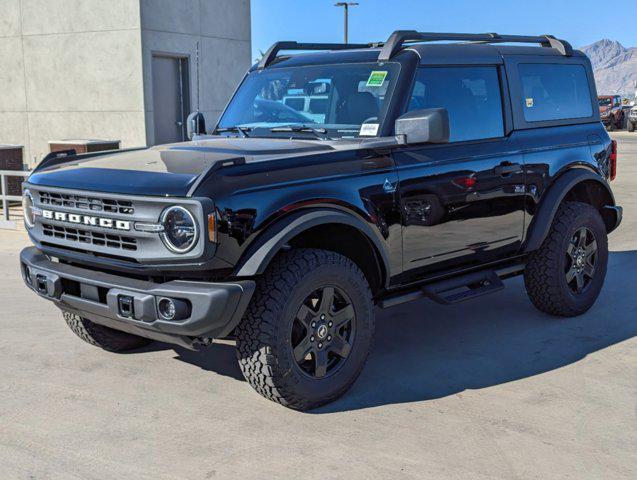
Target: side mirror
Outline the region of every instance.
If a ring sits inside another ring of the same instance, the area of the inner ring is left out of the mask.
[[[193,112],[188,115],[187,120],[187,136],[189,140],[192,140],[195,135],[202,135],[206,133],[205,119],[203,114],[199,112]]]
[[[428,143],[448,143],[450,133],[448,111],[444,108],[432,108],[411,111],[398,118],[395,123],[395,135],[404,137],[405,143],[409,144]]]

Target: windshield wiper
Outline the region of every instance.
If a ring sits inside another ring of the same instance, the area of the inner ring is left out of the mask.
[[[318,138],[324,139],[330,137],[326,137],[327,129],[323,128],[316,128],[305,125],[284,125],[286,126],[281,126],[270,128],[270,131],[275,133],[278,132],[283,132],[306,133],[312,133]]]
[[[230,132],[237,132],[242,138],[246,138],[249,137],[248,132],[252,131],[252,127],[235,126],[231,126],[233,127],[218,128],[215,130],[217,133]]]

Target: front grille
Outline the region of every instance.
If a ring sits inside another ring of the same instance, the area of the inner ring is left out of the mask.
[[[161,217],[161,213],[170,205],[181,205],[190,210],[196,219],[203,219],[204,215],[201,203],[193,199],[185,198],[155,197],[72,190],[34,185],[29,184],[28,187],[33,197],[35,207],[43,212],[36,217],[35,225],[28,232],[38,245],[131,262],[140,263],[156,261],[183,260],[191,259],[202,255],[204,242],[202,237],[195,248],[186,254],[176,254],[167,249],[158,233],[138,230],[134,227],[138,223],[157,223]]]
[[[92,245],[132,251],[137,251],[137,241],[135,238],[113,234],[108,234],[87,230],[43,223],[43,234],[48,237],[56,238]]]
[[[120,200],[85,196],[81,196],[73,194],[63,194],[46,191],[39,191],[40,201],[41,205],[58,206],[98,212],[115,213],[129,215],[134,215],[134,209],[131,201]]]

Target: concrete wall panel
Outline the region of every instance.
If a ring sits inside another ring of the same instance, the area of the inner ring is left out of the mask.
[[[37,35],[41,34],[120,30],[129,29],[139,29],[139,0],[22,0],[23,35]]]
[[[25,146],[25,154],[23,162],[27,163],[28,157],[26,154],[26,148],[28,144],[27,115],[25,112],[0,112],[0,144],[15,144]]]
[[[26,100],[24,70],[22,50],[22,42],[21,37],[14,37],[0,38],[0,112],[24,112],[27,106]],[[5,142],[0,136],[0,143]]]
[[[245,41],[228,40],[205,37],[202,43],[202,51],[201,66],[202,70],[201,87],[201,110],[222,110],[238,84],[250,66],[251,47],[249,42]]]
[[[143,105],[139,31],[118,31],[65,35],[34,36],[24,37],[27,90],[29,108],[34,111],[143,111]]]
[[[21,34],[20,5],[20,0],[0,0],[0,37],[11,36],[16,36]]]
[[[201,35],[222,38],[246,40],[250,41],[251,24],[250,13],[250,4],[249,0],[219,0],[209,1],[203,0],[201,3]]]
[[[200,0],[141,0],[141,25],[142,29],[154,30],[168,32],[190,34],[199,34],[200,30]],[[201,3],[207,3],[208,0]]]

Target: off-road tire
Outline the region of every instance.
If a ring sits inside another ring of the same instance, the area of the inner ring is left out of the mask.
[[[251,386],[261,395],[275,402],[296,410],[308,410],[333,401],[346,392],[358,377],[365,363],[373,342],[374,318],[372,295],[366,278],[357,265],[348,258],[335,252],[317,249],[296,249],[279,254],[257,282],[256,290],[246,313],[236,330],[238,360],[242,373]],[[307,295],[322,285],[332,285],[347,293],[355,312],[356,332],[349,354],[340,368],[331,376],[324,378],[311,378],[304,374],[294,358],[292,349],[291,330],[297,312]]]
[[[531,254],[524,273],[524,280],[527,293],[534,306],[541,311],[553,315],[566,317],[577,316],[587,311],[595,302],[602,288],[606,274],[608,257],[607,232],[599,211],[589,204],[578,202],[565,202],[559,207],[547,237],[540,248]],[[574,293],[569,289],[565,274],[566,251],[573,235],[580,227],[586,227],[594,234],[597,245],[597,255],[595,272],[588,289],[580,293]]]
[[[64,319],[72,331],[81,339],[90,344],[111,352],[122,352],[142,347],[151,342],[151,340],[138,336],[116,330],[97,324],[75,314],[68,312],[63,312]]]

